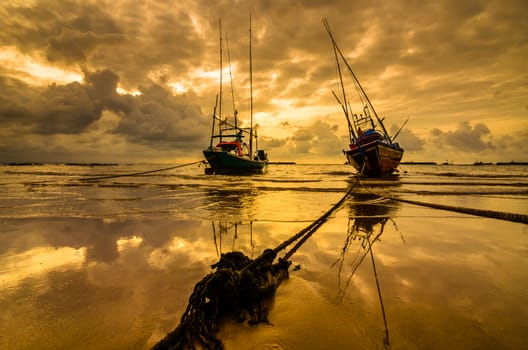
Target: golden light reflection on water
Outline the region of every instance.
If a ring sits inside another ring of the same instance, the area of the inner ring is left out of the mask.
[[[488,341],[495,346],[505,341],[518,345],[522,327],[507,320],[527,316],[528,310],[519,301],[526,300],[526,278],[519,267],[527,267],[527,259],[523,254],[526,243],[518,225],[464,216],[454,217],[432,210],[397,204],[367,195],[356,195],[308,240],[293,257],[293,266],[300,266],[279,289],[269,319],[274,326],[262,325],[251,327],[234,323],[226,325],[220,333],[228,349],[263,348],[266,344],[276,348],[382,348],[385,328],[380,306],[380,293],[384,303],[391,348],[404,349],[417,343],[448,345],[453,349]],[[75,348],[83,338],[87,349],[117,348],[146,349],[176,326],[195,284],[211,271],[210,266],[223,251],[239,250],[253,257],[269,247],[274,247],[307,225],[307,222],[271,220],[270,218],[286,219],[291,208],[291,218],[307,218],[335,201],[339,194],[327,194],[322,200],[311,194],[293,192],[283,198],[272,193],[255,197],[250,191],[245,191],[225,209],[243,216],[251,212],[248,202],[270,215],[260,221],[224,220],[44,219],[4,220],[4,249],[0,251],[2,288],[9,287],[10,292],[0,299],[2,314],[0,348],[10,349],[38,347],[45,348]],[[443,340],[448,329],[454,337],[467,337],[459,345]],[[225,192],[209,204],[215,206]],[[509,325],[505,331],[497,332],[501,325]],[[377,281],[371,260],[376,263]],[[316,202],[317,208],[303,206]]]

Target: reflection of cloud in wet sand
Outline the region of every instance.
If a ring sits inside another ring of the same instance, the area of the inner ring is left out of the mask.
[[[22,280],[29,278],[42,278],[42,276],[51,272],[80,269],[86,258],[86,248],[75,249],[70,247],[62,247],[57,249],[50,247],[36,247],[27,251],[11,255],[0,256],[0,266],[2,266],[2,270],[0,270],[0,290],[14,286]]]
[[[0,254],[0,279],[4,295],[0,303],[2,318],[0,346],[17,341],[22,348],[33,348],[46,341],[53,348],[76,348],[81,335],[89,331],[98,336],[87,338],[112,348],[137,348],[137,344],[145,344],[151,336],[156,340],[172,329],[182,313],[194,284],[210,270],[210,266],[216,259],[209,223],[178,221],[144,221],[104,222],[98,219],[49,219],[3,220],[3,228],[8,232],[3,239],[7,247]],[[67,329],[62,336],[55,334],[67,324]],[[24,337],[21,330],[35,336]],[[131,335],[129,329],[137,330]],[[87,348],[94,346],[86,343]]]

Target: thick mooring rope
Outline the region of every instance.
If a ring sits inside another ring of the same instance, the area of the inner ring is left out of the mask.
[[[251,323],[267,322],[267,316],[262,303],[271,298],[282,281],[288,277],[288,269],[291,263],[288,259],[293,255],[312,234],[326,222],[330,215],[340,207],[359,182],[358,180],[341,199],[319,218],[302,230],[278,246],[274,249],[267,249],[254,261],[240,252],[232,252],[221,255],[220,261],[211,266],[216,270],[197,283],[189,299],[189,303],[177,327],[151,349],[154,350],[170,350],[195,349],[196,344],[207,350],[223,350],[223,344],[216,336],[222,318],[230,314],[237,316],[240,321],[244,320],[243,315],[249,314]],[[299,238],[301,240],[277,262],[273,263],[279,252],[285,249]]]
[[[220,261],[211,266],[216,270],[197,283],[189,299],[189,303],[182,317],[179,325],[170,333],[153,347],[152,350],[172,350],[195,349],[197,344],[202,348],[208,350],[220,350],[224,348],[222,342],[216,336],[223,317],[233,315],[241,322],[249,315],[251,323],[267,322],[267,316],[264,301],[272,297],[282,280],[288,277],[289,262],[280,258],[278,263],[273,264],[276,254],[272,249],[266,249],[263,254],[254,260],[249,258],[240,252],[232,252],[221,255]]]
[[[528,215],[495,211],[453,206],[418,201],[399,198],[390,196],[383,195],[377,194],[381,197],[401,202],[438,209],[456,212],[478,216],[491,218],[503,220],[520,223],[528,224]]]
[[[339,201],[331,208],[314,222],[286,241],[274,249],[277,252],[285,248],[290,244],[298,239],[302,237],[302,239],[289,251],[285,255],[282,259],[288,260],[316,230],[326,222],[329,216],[343,204],[346,199],[352,192],[356,186],[359,182],[358,178],[355,183],[351,187]]]

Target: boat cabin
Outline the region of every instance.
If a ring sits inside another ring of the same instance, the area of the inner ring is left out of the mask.
[[[363,132],[360,128],[358,131],[359,136],[357,138],[355,143],[351,143],[350,145],[350,149],[355,149],[359,147],[357,146],[364,145],[369,144],[369,143],[377,141],[382,141],[383,139],[383,135],[379,132],[373,129],[369,129]]]
[[[217,144],[216,147],[221,149],[222,151],[235,154],[239,156],[243,156],[244,154],[243,148],[240,142],[236,141],[231,141],[227,142],[223,141]]]

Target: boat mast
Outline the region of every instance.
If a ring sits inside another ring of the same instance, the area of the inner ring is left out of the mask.
[[[336,61],[336,64],[340,81],[340,85],[343,97],[343,104],[340,100],[336,94],[332,91],[337,101],[341,105],[347,121],[349,132],[350,141],[352,144],[352,136],[355,140],[357,138],[354,129],[350,120],[349,111],[349,107],[347,99],[342,76],[342,72],[337,51],[335,45],[333,45],[333,48]],[[333,38],[331,31],[326,19],[323,19],[323,22],[327,31],[331,38]],[[351,112],[351,107],[350,110]]]
[[[230,53],[229,46],[228,35],[226,31],[226,41],[227,57],[229,69],[230,82],[231,90],[232,102],[232,106],[234,118],[234,125],[235,129],[238,129],[238,124],[237,119],[238,111],[236,110],[235,101],[234,91],[232,73],[230,57]]]
[[[336,49],[346,66],[355,82],[359,88],[362,94],[365,98],[375,117],[381,126],[386,137],[387,137],[388,141],[392,143],[392,141],[381,119],[380,119],[362,86],[351,68],[336,42],[333,37],[330,31],[330,26],[329,28],[328,22],[325,17],[323,21],[328,32],[335,49]]]
[[[222,78],[223,74],[222,57],[223,54],[222,49],[222,32],[221,19],[219,19],[219,42],[220,52],[219,63],[220,67],[219,90],[219,132],[220,142],[222,142],[222,121],[223,123],[222,116]]]
[[[252,77],[252,48],[251,44],[252,40],[251,19],[251,14],[250,12],[249,19],[249,59],[250,81],[250,149],[250,157],[252,157],[253,153],[253,100]]]

